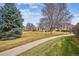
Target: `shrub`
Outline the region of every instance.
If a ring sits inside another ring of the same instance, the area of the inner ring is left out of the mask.
[[[73,32],[75,35],[75,36],[79,38],[79,23],[77,23],[73,28]]]

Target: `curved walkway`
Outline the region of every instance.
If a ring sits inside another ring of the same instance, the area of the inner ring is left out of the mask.
[[[10,49],[2,52],[0,52],[0,56],[15,56],[21,53],[30,49],[34,47],[47,41],[50,40],[61,37],[66,36],[70,36],[74,34],[69,34],[67,35],[62,35],[51,37],[42,39],[29,43],[19,46],[15,48]]]

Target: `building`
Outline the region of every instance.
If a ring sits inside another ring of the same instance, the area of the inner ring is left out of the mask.
[[[74,25],[70,23],[62,23],[62,24],[60,28],[61,31],[65,31],[72,32],[72,29]]]

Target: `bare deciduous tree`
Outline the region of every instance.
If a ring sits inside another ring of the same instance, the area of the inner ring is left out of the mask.
[[[36,29],[35,25],[34,25],[31,23],[27,23],[26,28],[27,31],[35,31]]]
[[[77,23],[73,28],[73,32],[78,39],[79,37],[79,23]]]
[[[49,28],[49,31],[53,31],[56,27],[58,29],[61,28],[62,23],[70,22],[71,17],[72,18],[72,16],[68,10],[67,8],[67,4],[64,3],[46,3],[46,4],[44,4],[46,6],[42,9],[42,14],[43,14],[44,18],[41,19],[41,21],[40,21],[40,25],[42,25],[43,28],[45,26]],[[46,19],[45,21],[44,19]],[[46,26],[47,24],[48,26]],[[43,21],[41,22],[41,21]],[[42,25],[43,24],[43,25]]]
[[[40,21],[39,26],[38,26],[41,31],[49,31],[49,23],[47,18],[41,18]]]

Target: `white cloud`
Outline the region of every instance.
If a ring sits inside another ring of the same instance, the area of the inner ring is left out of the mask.
[[[42,17],[41,14],[41,12],[37,10],[35,11],[34,11],[37,7],[38,9],[40,5],[35,3],[34,5],[34,3],[28,4],[24,3],[26,4],[22,3],[21,4],[19,3],[18,2],[17,7],[19,7],[20,12],[21,10],[22,17],[24,20],[23,24],[25,25],[29,22],[35,24],[35,26],[37,22],[38,23],[40,18]],[[22,6],[26,7],[25,6],[28,8],[21,8]],[[38,11],[38,12],[37,13],[37,11]]]
[[[38,5],[36,4],[29,4],[30,8],[38,8]]]
[[[42,15],[38,12],[35,12],[31,11],[28,9],[20,9],[22,15],[23,17],[27,16],[25,17],[30,16],[39,16]]]
[[[31,3],[32,4],[20,3],[15,4],[18,6],[25,5],[25,6],[28,5],[30,9],[31,8],[38,8],[39,4]]]
[[[15,5],[19,6],[22,5],[26,5],[26,3],[18,3]]]
[[[22,16],[24,20],[24,25],[25,25],[29,22],[35,24],[35,26],[38,21],[39,23],[39,19],[42,17],[40,13],[39,12],[35,12],[37,13],[31,11],[28,9],[20,9]]]
[[[29,8],[38,8],[38,6],[32,6]]]
[[[27,17],[30,13],[29,9],[20,9],[21,13],[23,17],[23,18]]]
[[[77,14],[74,14],[74,16],[72,20],[72,24],[74,24],[74,25],[78,23],[79,23],[79,14],[75,13]]]

